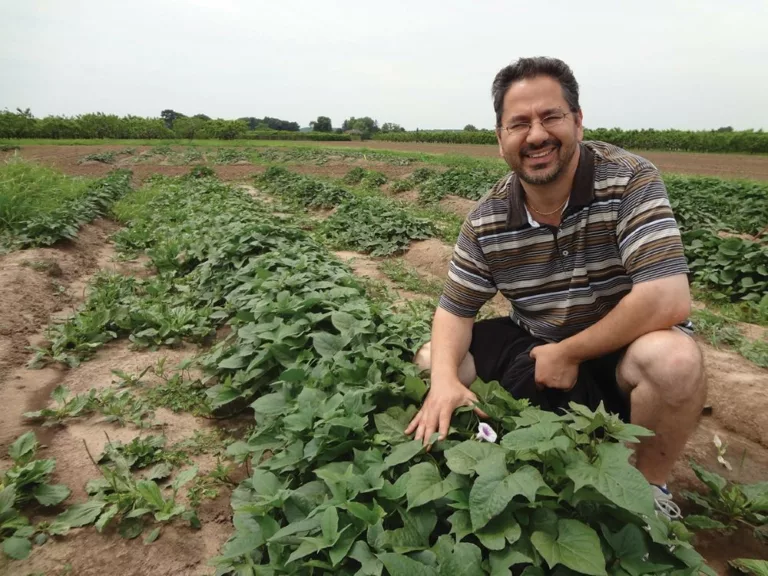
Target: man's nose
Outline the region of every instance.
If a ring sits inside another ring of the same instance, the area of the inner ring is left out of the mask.
[[[528,133],[526,140],[528,144],[536,146],[541,144],[547,140],[549,136],[548,132],[544,129],[540,122],[533,122],[533,123]]]

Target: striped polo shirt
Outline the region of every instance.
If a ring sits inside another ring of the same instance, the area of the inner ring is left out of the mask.
[[[535,337],[556,343],[600,321],[638,283],[688,272],[679,231],[670,206],[665,186],[656,167],[647,160],[612,145],[600,142],[582,142],[572,190],[559,228],[533,222],[525,207],[523,187],[513,172],[500,180],[478,203],[464,222],[454,250],[445,287],[439,303],[440,307],[459,317],[474,317],[485,302],[499,291],[511,302],[511,319]]]

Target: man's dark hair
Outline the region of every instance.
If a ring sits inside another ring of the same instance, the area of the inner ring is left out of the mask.
[[[500,128],[503,111],[503,103],[506,92],[514,82],[539,76],[548,76],[558,81],[562,88],[564,98],[568,104],[571,112],[576,112],[580,111],[579,100],[579,87],[571,69],[565,62],[556,58],[540,57],[520,58],[515,62],[501,69],[497,74],[492,85],[492,95],[496,117],[496,126]]]

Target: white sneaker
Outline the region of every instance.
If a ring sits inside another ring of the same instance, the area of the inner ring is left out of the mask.
[[[672,494],[667,488],[656,485],[652,485],[653,492],[657,514],[661,514],[670,520],[679,520],[683,517],[680,508],[673,500]]]

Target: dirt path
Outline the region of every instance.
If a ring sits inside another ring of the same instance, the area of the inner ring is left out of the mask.
[[[67,314],[83,301],[87,284],[97,270],[112,270],[140,276],[146,275],[142,261],[127,263],[115,261],[113,247],[106,238],[118,228],[112,221],[100,220],[83,228],[76,239],[50,248],[18,251],[0,257],[0,404],[3,408],[0,420],[0,470],[11,465],[6,456],[9,444],[26,431],[34,430],[41,447],[36,457],[56,459],[53,482],[67,485],[72,493],[62,506],[34,511],[29,518],[34,522],[51,519],[66,507],[87,500],[85,488],[88,481],[100,476],[85,447],[95,456],[101,454],[108,439],[128,442],[138,435],[165,434],[168,444],[217,430],[214,421],[160,408],[154,411],[154,427],[144,430],[129,426],[123,427],[103,422],[99,416],[69,421],[63,426],[43,427],[26,420],[22,414],[49,406],[51,392],[58,385],[66,386],[74,394],[115,386],[114,369],[136,375],[165,357],[167,366],[172,367],[199,351],[194,346],[154,351],[136,351],[126,339],[107,345],[91,360],[70,371],[56,364],[37,371],[25,367],[32,354],[25,347],[45,339],[41,331],[55,317]],[[0,573],[99,576],[106,573],[123,576],[212,574],[208,563],[231,533],[230,491],[221,486],[218,498],[204,501],[198,511],[202,526],[198,531],[179,520],[163,526],[160,538],[150,546],[145,546],[140,538],[125,541],[112,525],[100,534],[92,526],[73,530],[65,536],[54,537],[41,547],[35,547],[27,560],[11,562],[0,553]],[[212,455],[202,454],[191,458],[201,474],[209,473],[218,463]],[[160,383],[160,379],[148,372],[143,379],[148,387]]]

